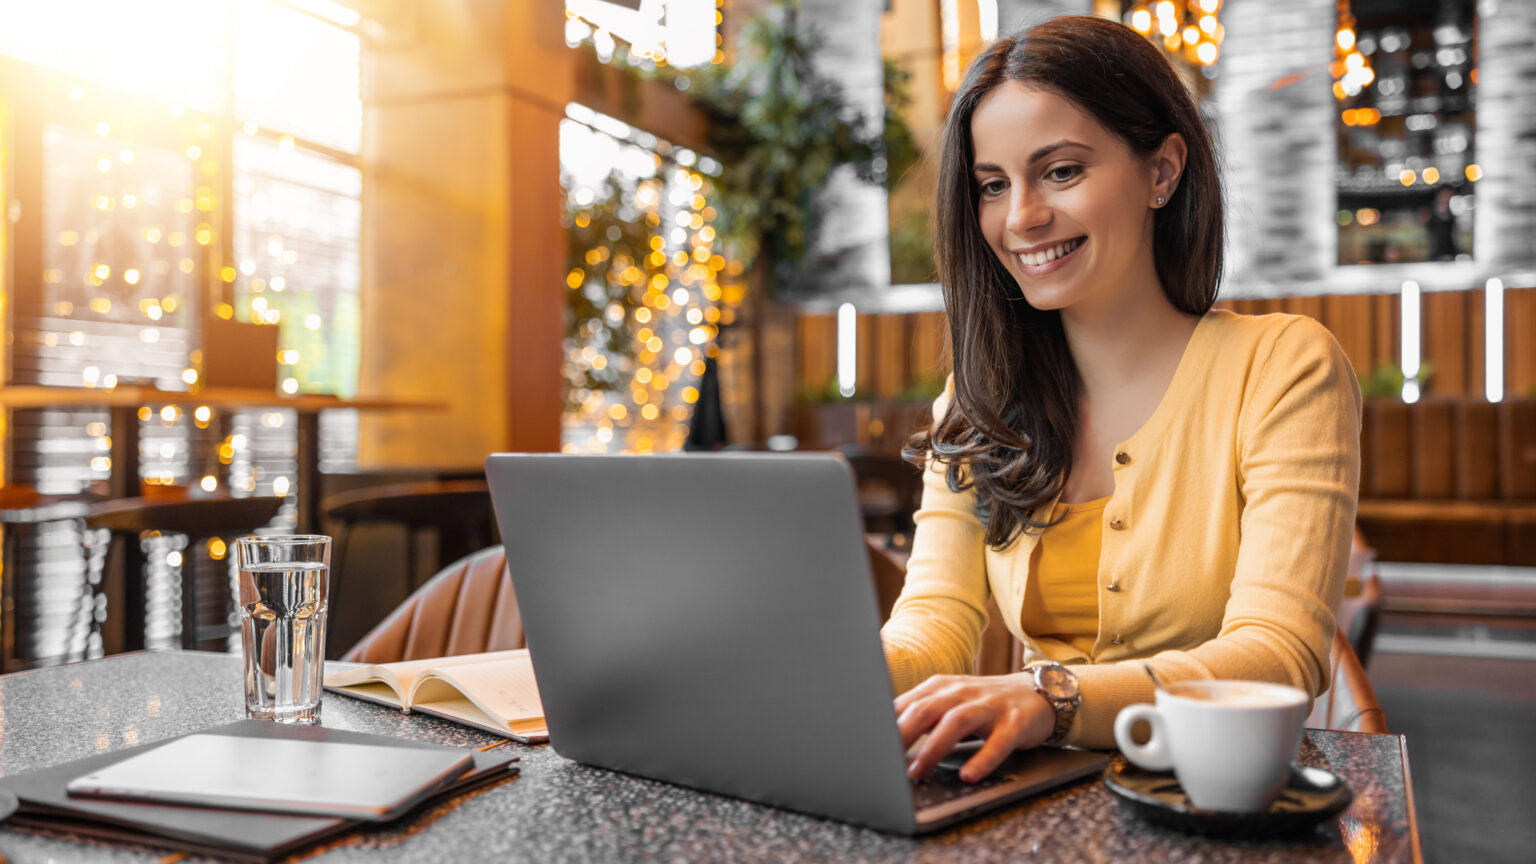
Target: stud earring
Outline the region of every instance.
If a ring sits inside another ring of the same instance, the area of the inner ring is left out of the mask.
[[[1160,207],[1165,203],[1166,199],[1164,196],[1158,196],[1156,200],[1156,205]]]

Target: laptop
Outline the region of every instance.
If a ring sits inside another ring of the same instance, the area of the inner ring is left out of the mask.
[[[1055,747],[1015,753],[990,779],[964,785],[953,763],[922,783],[909,781],[879,635],[880,622],[851,470],[831,455],[733,454],[626,456],[495,454],[485,465],[554,750],[578,762],[899,834],[924,833],[1104,769],[1105,756]]]

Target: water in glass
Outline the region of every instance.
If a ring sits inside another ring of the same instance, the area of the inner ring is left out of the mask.
[[[247,716],[300,724],[317,722],[322,689],[325,620],[328,589],[328,564],[310,561],[242,562],[239,572],[240,616],[243,636]]]

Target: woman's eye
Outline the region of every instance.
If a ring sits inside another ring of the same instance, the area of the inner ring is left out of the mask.
[[[1006,185],[1002,180],[992,180],[981,183],[980,190],[984,196],[991,197],[1001,193],[1004,189]]]
[[[1056,167],[1048,172],[1047,177],[1060,182],[1064,182],[1075,178],[1081,171],[1080,166],[1075,166],[1069,165]]]

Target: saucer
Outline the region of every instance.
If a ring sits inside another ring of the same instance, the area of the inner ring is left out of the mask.
[[[1287,786],[1266,812],[1238,813],[1207,810],[1193,806],[1172,772],[1153,772],[1125,763],[1109,767],[1104,774],[1104,785],[1120,799],[1123,806],[1152,823],[1183,831],[1217,837],[1266,838],[1289,836],[1303,833],[1347,808],[1354,798],[1352,792],[1343,780],[1329,771],[1293,764]]]

